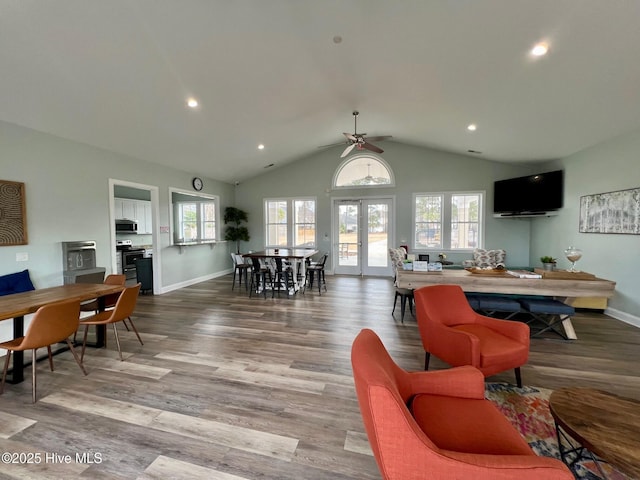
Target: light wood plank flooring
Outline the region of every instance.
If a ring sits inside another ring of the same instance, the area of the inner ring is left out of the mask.
[[[0,444],[5,452],[40,453],[40,463],[1,465],[0,478],[169,479],[174,478],[238,480],[247,479],[380,479],[363,428],[351,377],[350,344],[361,328],[375,329],[396,361],[407,370],[420,370],[424,357],[414,317],[407,312],[403,323],[391,316],[393,290],[390,279],[327,276],[328,292],[319,296],[317,291],[289,298],[249,298],[243,287],[232,292],[230,275],[160,296],[140,296],[134,319],[145,343],[141,347],[133,333],[120,329],[125,361],[120,363],[111,332],[107,349],[89,349],[84,359],[89,376],[83,377],[68,351],[55,357],[56,372],[51,373],[46,362],[38,362],[38,403],[31,404],[30,379],[19,385],[8,385],[0,399]],[[533,339],[529,364],[523,368],[523,383],[553,389],[564,386],[591,386],[640,399],[640,330],[601,314],[580,312],[573,320],[579,341],[564,341],[558,338]],[[513,371],[489,378],[493,381],[514,382]],[[446,368],[442,362],[432,358],[432,368]]]

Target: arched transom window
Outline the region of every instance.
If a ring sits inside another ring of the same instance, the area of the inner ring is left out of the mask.
[[[333,187],[338,188],[368,187],[379,186],[394,186],[394,181],[391,169],[382,159],[369,154],[353,156],[344,161],[338,168],[334,177]]]

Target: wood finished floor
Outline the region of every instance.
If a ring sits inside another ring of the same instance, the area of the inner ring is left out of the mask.
[[[263,300],[260,296],[249,299],[243,287],[232,292],[230,275],[160,296],[140,296],[134,319],[145,343],[142,347],[132,333],[120,329],[125,361],[120,363],[111,332],[107,349],[89,349],[84,359],[89,375],[83,378],[69,351],[55,357],[56,372],[49,372],[46,362],[38,362],[38,400],[34,406],[31,402],[30,369],[26,373],[28,380],[19,385],[8,385],[0,399],[0,443],[2,451],[41,453],[41,463],[24,465],[2,464],[0,478],[170,479],[174,478],[238,480],[245,479],[380,479],[366,440],[351,377],[350,344],[362,327],[375,329],[396,361],[407,370],[420,370],[424,357],[414,317],[407,312],[404,324],[391,316],[393,292],[390,279],[328,277],[328,292]],[[524,384],[554,389],[565,386],[589,386],[640,399],[640,330],[601,314],[580,312],[573,320],[579,340],[570,342],[554,338],[532,340],[530,361],[523,369]],[[71,464],[46,460],[45,454],[71,455]],[[489,378],[489,381],[514,382],[513,371]],[[76,455],[85,453],[100,463],[76,463]],[[432,359],[432,368],[447,367],[436,359]]]

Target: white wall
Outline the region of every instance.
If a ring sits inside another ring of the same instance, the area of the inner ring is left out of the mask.
[[[36,289],[63,284],[61,241],[90,239],[97,241],[97,265],[107,267],[107,273],[111,273],[112,258],[109,215],[109,178],[159,187],[159,226],[169,226],[169,187],[191,189],[193,174],[175,169],[168,168],[45,134],[0,121],[0,179],[25,182],[27,212],[28,246],[0,246],[0,275],[28,268]],[[162,273],[161,288],[165,290],[229,271],[232,267],[226,243],[216,246],[213,250],[208,246],[187,247],[182,252],[176,247],[170,246],[170,233],[161,233],[158,239]],[[221,210],[234,203],[234,185],[204,178],[204,193],[220,195]],[[28,253],[29,261],[16,263],[16,254],[20,252]]]
[[[531,262],[536,263],[541,255],[550,255],[559,258],[559,267],[566,268],[570,264],[563,256],[563,250],[570,246],[575,246],[583,250],[583,258],[577,263],[577,268],[617,282],[615,294],[609,304],[612,315],[640,326],[640,240],[640,235],[579,233],[579,204],[581,196],[640,187],[640,171],[637,164],[640,153],[640,130],[600,144],[568,157],[557,163],[565,169],[565,204],[558,217],[536,220],[533,224]]]

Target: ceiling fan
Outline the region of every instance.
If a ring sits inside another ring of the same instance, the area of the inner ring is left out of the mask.
[[[357,117],[360,113],[357,111],[353,111],[352,113],[354,117],[354,132],[353,134],[345,132],[343,134],[347,140],[347,146],[341,155],[341,159],[345,157],[354,149],[361,150],[369,150],[378,153],[383,153],[383,150],[369,142],[374,141],[380,141],[391,138],[391,135],[379,136],[365,138],[367,134],[365,133],[357,133]],[[336,144],[330,145],[327,146],[339,145],[340,143]]]

